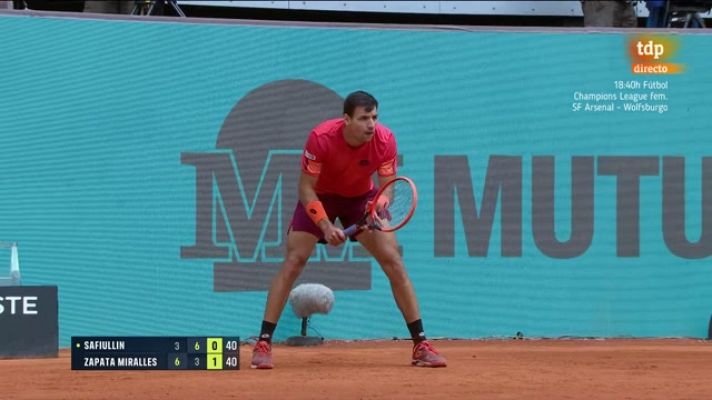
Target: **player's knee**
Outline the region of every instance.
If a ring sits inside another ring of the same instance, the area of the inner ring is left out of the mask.
[[[308,256],[297,254],[290,254],[286,256],[284,263],[284,269],[288,274],[298,276],[301,272],[306,264],[308,259]]]
[[[398,258],[394,258],[385,260],[380,264],[385,273],[388,277],[393,283],[399,283],[404,282],[408,280],[408,278],[402,259]]]

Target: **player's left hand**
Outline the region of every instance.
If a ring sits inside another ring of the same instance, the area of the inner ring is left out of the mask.
[[[368,201],[366,207],[366,212],[370,212],[370,211],[374,205],[374,200],[375,202],[375,209],[376,213],[380,213],[383,210],[387,208],[389,204],[389,200],[388,197],[384,196],[379,196],[377,199]]]

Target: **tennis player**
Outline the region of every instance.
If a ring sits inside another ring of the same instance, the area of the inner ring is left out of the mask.
[[[273,279],[268,295],[259,339],[254,348],[251,363],[253,369],[272,369],[271,339],[292,287],[302,271],[317,242],[339,246],[347,240],[343,230],[333,224],[336,218],[340,219],[342,226],[348,226],[360,220],[369,202],[376,192],[372,179],[373,173],[377,171],[380,186],[397,176],[397,150],[395,138],[388,128],[377,122],[378,101],[364,90],[348,94],[343,106],[343,117],[325,121],[314,128],[308,137],[302,157],[300,181],[298,185],[299,197],[287,235],[287,248],[283,266]],[[354,236],[378,262],[389,280],[394,298],[404,318],[413,341],[412,365],[422,367],[446,367],[447,361],[426,338],[414,289],[398,250],[398,244],[394,233],[375,230],[365,230]]]

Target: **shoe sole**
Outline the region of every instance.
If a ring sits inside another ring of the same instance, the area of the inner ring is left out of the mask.
[[[273,366],[271,365],[256,365],[252,364],[251,363],[250,368],[255,369],[273,369]]]
[[[434,368],[438,368],[445,367],[448,365],[445,363],[438,363],[438,364],[426,362],[418,360],[413,360],[412,362],[412,366],[419,367]]]

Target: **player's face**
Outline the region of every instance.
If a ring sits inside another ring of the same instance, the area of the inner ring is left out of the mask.
[[[344,116],[347,129],[345,131],[347,135],[347,141],[353,145],[359,145],[367,142],[371,140],[375,132],[376,123],[378,115],[375,107],[371,111],[367,111],[362,107],[356,107],[351,117],[347,114]]]

